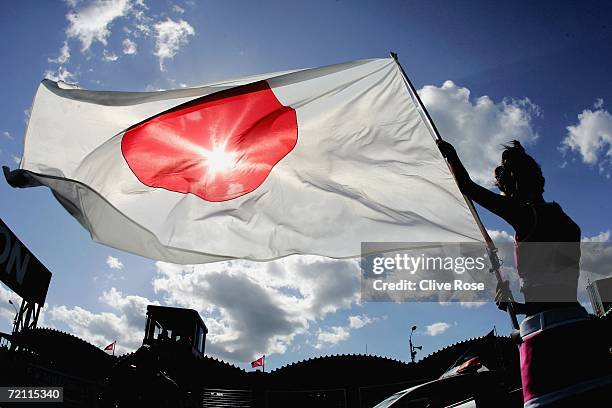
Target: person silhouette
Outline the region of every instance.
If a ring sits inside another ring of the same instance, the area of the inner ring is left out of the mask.
[[[504,146],[500,164],[494,171],[495,184],[503,194],[497,194],[473,182],[458,156],[453,146],[448,142],[440,140],[438,145],[443,155],[447,160],[455,176],[461,192],[488,210],[501,217],[515,229],[515,260],[517,271],[521,280],[521,289],[526,303],[513,302],[515,313],[529,315],[556,308],[579,307],[577,300],[577,292],[579,273],[581,231],[578,225],[568,216],[556,202],[546,202],[543,197],[545,179],[537,162],[529,155],[518,140]],[[499,308],[505,310],[509,286],[507,281],[498,285],[496,293],[496,302]]]
[[[485,208],[507,221],[515,229],[515,262],[525,303],[513,302],[515,313],[527,315],[520,325],[520,360],[522,389],[525,406],[564,406],[599,406],[612,390],[612,379],[607,362],[609,358],[608,348],[598,322],[593,320],[577,300],[580,255],[580,227],[554,202],[546,202],[543,197],[545,179],[538,164],[516,140],[504,146],[500,164],[494,171],[495,184],[503,194],[497,194],[473,182],[451,143],[439,140],[438,145],[454,174],[461,192]],[[495,300],[499,309],[506,310],[510,284],[506,281],[498,283]],[[579,355],[569,351],[581,348]],[[587,347],[578,347],[581,343]]]

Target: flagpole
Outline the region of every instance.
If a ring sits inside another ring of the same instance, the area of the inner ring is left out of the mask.
[[[503,279],[500,272],[501,263],[498,256],[498,250],[483,224],[471,199],[464,194],[463,196],[468,207],[478,226],[480,231],[484,238],[487,245],[487,250],[491,263],[491,267],[490,271],[494,273],[498,283],[503,283]],[[409,90],[410,95],[416,103],[420,110],[425,116],[425,122],[429,127],[433,137],[437,140],[443,140],[440,134],[418,94],[415,88],[400,63],[396,53],[392,52],[389,54],[394,60],[398,67]],[[508,301],[506,309],[509,315],[513,329],[518,330],[519,326],[515,311],[512,303],[514,300],[511,292],[507,292],[507,299]],[[451,168],[447,163],[450,171],[457,180]]]
[[[116,341],[114,341],[113,344],[113,354],[111,355],[115,356]]]
[[[263,356],[262,369],[265,374],[265,353]]]

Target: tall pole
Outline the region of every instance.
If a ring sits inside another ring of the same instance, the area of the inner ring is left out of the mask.
[[[409,346],[410,350],[411,362],[414,363],[417,352],[416,350],[422,350],[422,346],[414,346],[412,342],[412,336],[417,327],[416,326],[412,326],[412,327],[409,339]]]
[[[15,312],[15,316],[13,322],[14,327],[16,327],[17,323],[18,315],[19,313],[15,305],[10,298],[8,301],[8,303],[14,308]]]
[[[263,358],[262,369],[265,374],[265,355],[264,353]]]
[[[471,199],[464,194],[463,197],[469,209],[477,224],[479,229],[485,240],[487,246],[487,250],[491,263],[490,271],[495,275],[496,279],[499,284],[503,284],[503,279],[500,272],[501,263],[498,256],[498,250],[488,233],[481,220]],[[424,121],[428,127],[432,136],[436,140],[443,140],[441,136],[418,94],[418,93],[399,62],[398,57],[396,53],[391,52],[390,55],[394,60],[399,68],[411,96],[423,117]],[[508,302],[506,309],[509,315],[513,329],[519,330],[519,326],[515,311],[512,303],[514,300],[511,292],[506,293]],[[450,171],[456,179],[451,167],[447,162]]]
[[[413,364],[415,361],[415,353],[413,348],[412,337],[414,331],[414,327],[411,331],[409,339],[409,346],[411,361]]]

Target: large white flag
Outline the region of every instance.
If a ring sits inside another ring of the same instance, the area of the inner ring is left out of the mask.
[[[38,87],[27,131],[20,171],[13,173],[12,183],[39,184],[48,186],[62,205],[101,243],[150,258],[178,263],[200,263],[232,258],[267,260],[292,254],[315,254],[338,258],[360,255],[360,242],[430,242],[483,241],[478,228],[395,61],[391,58],[359,61],[325,67],[249,77],[194,88],[157,92],[107,92],[83,90],[46,80]]]

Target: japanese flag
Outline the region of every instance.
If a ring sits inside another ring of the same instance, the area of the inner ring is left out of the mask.
[[[390,58],[357,61],[330,66],[230,80],[194,88],[156,92],[123,92],[89,91],[44,79],[36,94],[26,135],[21,170],[8,175],[11,184],[24,186],[43,185],[49,187],[59,202],[101,243],[150,258],[177,263],[201,263],[233,258],[268,260],[293,254],[314,254],[337,258],[359,256],[361,242],[433,242],[480,241],[484,240],[437,147],[423,115],[396,62]]]

